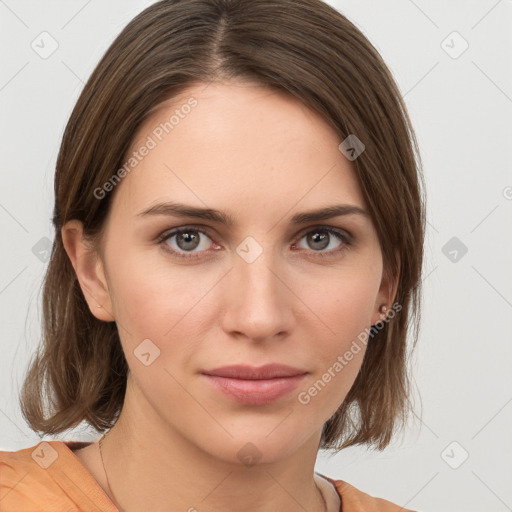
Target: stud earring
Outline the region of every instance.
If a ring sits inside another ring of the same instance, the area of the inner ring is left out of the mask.
[[[379,328],[377,328],[377,324],[373,324],[370,328],[370,332],[369,337],[371,338],[377,334],[379,330]],[[381,316],[384,320],[386,316],[385,314],[387,310],[387,307],[383,304],[381,305],[380,305],[378,310],[381,315]],[[377,322],[380,323],[382,322]]]
[[[102,305],[98,305],[95,307],[99,308],[102,308]]]

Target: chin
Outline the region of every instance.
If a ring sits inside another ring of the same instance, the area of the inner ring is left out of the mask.
[[[267,422],[264,427],[258,428],[253,425],[252,428],[229,429],[232,438],[226,432],[220,433],[217,428],[216,435],[203,436],[198,444],[200,448],[214,457],[229,464],[238,464],[250,467],[260,464],[269,464],[276,463],[289,457],[299,450],[303,444],[311,438],[311,434],[302,430],[293,431],[285,428],[276,421],[270,429]],[[315,443],[315,454],[317,447]]]

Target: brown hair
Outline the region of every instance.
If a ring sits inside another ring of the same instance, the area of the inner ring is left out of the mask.
[[[99,245],[112,194],[99,201],[93,192],[107,182],[123,163],[134,134],[151,109],[194,83],[243,79],[292,95],[316,112],[340,135],[340,142],[353,133],[366,145],[363,153],[352,161],[382,248],[384,271],[399,279],[395,300],[402,310],[373,336],[369,344],[359,373],[344,402],[324,426],[321,448],[338,450],[354,444],[375,444],[379,450],[388,445],[400,422],[403,427],[410,405],[406,339],[410,324],[414,326],[414,346],[419,333],[421,273],[425,224],[422,167],[417,142],[402,98],[392,76],[376,49],[347,18],[320,0],[163,0],[148,7],[127,25],[106,52],[86,84],[66,126],[56,166],[54,223],[55,239],[43,286],[43,340],[30,365],[21,393],[22,413],[33,430],[52,435],[86,422],[102,433],[114,424],[123,405],[128,370],[115,323],[101,322],[91,314],[63,245],[61,228],[70,219],[79,219],[94,248]]]

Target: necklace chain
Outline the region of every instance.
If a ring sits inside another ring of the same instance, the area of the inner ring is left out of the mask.
[[[105,468],[102,451],[102,443],[104,438],[106,434],[104,434],[100,439],[98,445],[99,443],[99,449],[103,470],[106,478],[107,484],[108,489],[110,493],[114,500],[115,504],[117,508],[120,512],[124,512],[124,510],[117,504],[119,503],[112,490],[109,482],[108,475]]]
[[[110,485],[103,458],[102,447],[102,443],[104,438],[106,434],[105,434],[100,438],[99,443],[99,449],[102,465],[106,480],[108,489],[115,502],[116,506],[120,512],[124,512],[124,510],[118,505],[119,501],[115,497]],[[328,512],[328,508],[325,496],[321,489],[315,484],[319,492],[323,502],[324,508],[324,512]]]

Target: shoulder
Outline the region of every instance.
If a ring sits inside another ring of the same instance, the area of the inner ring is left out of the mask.
[[[25,508],[38,506],[37,496],[44,495],[46,487],[49,483],[49,474],[44,471],[41,464],[49,464],[53,454],[57,451],[47,443],[42,443],[34,446],[16,451],[0,451],[0,483],[2,510],[10,511],[21,507]]]
[[[341,499],[343,512],[415,512],[381,498],[374,497],[360,490],[348,483],[342,480],[335,480],[328,477],[324,477],[334,485]]]
[[[58,510],[83,510],[84,501],[90,507],[92,502],[97,505],[101,502],[107,505],[106,496],[101,496],[101,490],[93,478],[70,448],[79,447],[84,443],[76,442],[44,441],[33,446],[15,451],[0,451],[0,509],[4,512],[26,512],[31,511],[46,512]]]

